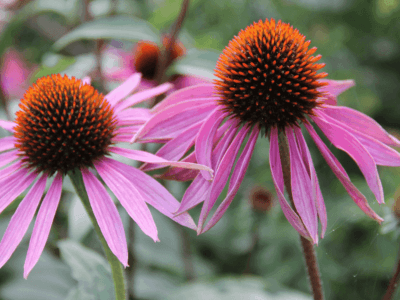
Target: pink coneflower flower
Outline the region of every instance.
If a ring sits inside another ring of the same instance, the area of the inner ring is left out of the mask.
[[[231,41],[220,56],[216,68],[216,76],[220,78],[213,84],[195,86],[178,91],[166,98],[153,109],[153,115],[133,138],[142,141],[158,139],[169,140],[156,154],[172,160],[180,159],[195,145],[194,151],[188,154],[182,161],[201,163],[214,169],[214,180],[206,172],[171,168],[164,174],[165,178],[179,180],[194,179],[184,195],[177,214],[184,212],[204,201],[198,224],[198,234],[203,233],[215,225],[227,209],[238,190],[247,168],[260,132],[270,140],[270,166],[279,202],[287,219],[300,234],[317,244],[318,238],[318,218],[321,224],[323,238],[327,225],[327,214],[313,163],[300,126],[302,124],[315,142],[326,161],[356,204],[369,216],[379,222],[383,221],[370,207],[364,195],[355,187],[344,169],[315,131],[314,126],[318,126],[333,145],[349,154],[359,166],[379,204],[384,202],[382,186],[377,170],[377,165],[400,166],[400,155],[388,146],[400,146],[400,142],[369,117],[353,109],[337,105],[336,96],[355,84],[351,80],[339,81],[322,79],[328,74],[316,72],[325,65],[318,62],[320,55],[313,57],[316,47],[308,49],[310,41],[305,41],[305,37],[288,24],[267,19],[249,26]],[[285,198],[282,166],[278,143],[278,133],[287,139],[290,151],[291,191],[293,195],[294,207]],[[207,223],[206,220],[230,177],[227,194]],[[160,165],[144,165],[143,170],[156,169]],[[244,148],[239,157],[239,150],[243,144]]]
[[[112,57],[115,62],[119,62],[118,65],[105,69],[106,77],[110,80],[122,81],[131,75],[137,72],[142,73],[143,79],[139,88],[145,89],[156,86],[157,82],[155,80],[157,67],[160,60],[161,50],[158,44],[150,41],[140,41],[134,45],[132,52],[117,48],[107,48],[106,53]],[[188,86],[208,82],[205,80],[194,76],[182,75],[175,75],[169,81],[174,84],[174,89],[177,90]],[[175,41],[167,64],[167,68],[176,60],[186,55],[186,49],[182,43],[178,41]],[[162,40],[164,48],[168,46],[169,40],[168,36],[164,36]]]
[[[63,178],[67,173],[81,172],[90,203],[100,228],[111,250],[125,267],[127,266],[128,256],[126,240],[122,222],[116,207],[106,189],[92,170],[96,171],[142,231],[154,240],[158,241],[157,229],[146,202],[175,221],[185,226],[196,229],[194,222],[188,214],[177,217],[172,213],[179,208],[179,202],[158,182],[141,171],[108,157],[112,153],[143,162],[149,162],[193,168],[210,169],[204,166],[169,161],[144,151],[121,148],[113,144],[128,141],[132,135],[149,117],[149,110],[129,107],[163,93],[172,87],[169,83],[126,97],[140,84],[141,74],[134,74],[123,84],[105,96],[99,93],[89,84],[89,79],[82,80],[54,75],[41,78],[33,86],[29,88],[22,99],[14,122],[0,120],[1,127],[12,132],[12,136],[0,138],[0,212],[32,184],[33,184],[15,212],[0,243],[0,268],[8,260],[22,239],[38,207],[45,190],[47,180],[53,181],[40,206],[30,242],[24,269],[24,278],[27,276],[38,260],[46,242],[61,195]]]

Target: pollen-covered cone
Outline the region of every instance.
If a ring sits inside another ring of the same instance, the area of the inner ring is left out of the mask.
[[[370,217],[378,221],[383,221],[370,207],[365,197],[352,183],[345,170],[314,130],[314,125],[318,126],[333,145],[349,154],[359,167],[378,202],[383,203],[382,185],[377,170],[377,165],[400,166],[400,155],[389,146],[400,146],[400,142],[369,117],[353,109],[337,105],[337,96],[355,84],[352,80],[339,81],[323,79],[327,74],[318,72],[325,64],[317,63],[321,56],[313,56],[317,48],[308,49],[310,42],[289,24],[267,19],[249,26],[235,37],[224,50],[217,63],[216,76],[220,78],[212,84],[205,84],[183,89],[172,94],[152,109],[152,116],[134,136],[135,141],[158,141],[167,142],[156,154],[167,159],[203,164],[214,170],[214,179],[207,172],[173,167],[163,174],[163,178],[183,181],[193,180],[183,197],[177,216],[203,202],[198,224],[198,234],[203,233],[215,225],[230,205],[243,179],[260,132],[270,140],[270,167],[279,202],[287,219],[300,234],[316,243],[318,242],[318,218],[321,224],[322,238],[327,226],[327,215],[323,198],[310,154],[300,125],[304,125],[328,164],[355,203]],[[279,150],[278,134],[288,143],[293,204],[284,196],[284,183],[282,167],[282,154]],[[217,205],[217,200],[228,182],[227,196]],[[156,164],[147,164],[141,169],[148,170],[163,167]],[[242,144],[244,149],[239,155]]]
[[[93,170],[97,172],[131,217],[145,234],[158,241],[157,229],[147,204],[152,206],[168,217],[182,225],[193,229],[197,228],[188,213],[177,216],[173,214],[179,207],[179,202],[158,182],[143,172],[108,156],[113,153],[138,161],[157,164],[210,171],[208,167],[195,164],[168,160],[147,152],[118,147],[116,143],[129,141],[133,133],[151,117],[149,110],[144,108],[132,108],[132,106],[166,92],[172,85],[168,83],[131,95],[140,82],[141,74],[134,74],[117,88],[104,96],[96,91],[90,84],[90,79],[81,80],[59,75],[53,75],[41,78],[27,90],[21,101],[15,122],[0,120],[0,127],[9,131],[11,135],[0,139],[0,213],[26,189],[27,192],[14,214],[0,242],[0,267],[5,264],[21,241],[38,209],[36,220],[33,230],[25,263],[24,278],[28,275],[38,260],[44,248],[61,196],[63,179],[66,174],[80,172],[95,216],[101,230],[111,250],[125,267],[128,261],[127,245],[122,222],[113,200],[100,180],[94,175]],[[42,202],[40,201],[45,192],[46,181],[52,182]]]

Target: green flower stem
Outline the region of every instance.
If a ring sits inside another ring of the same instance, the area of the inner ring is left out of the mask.
[[[300,235],[301,244],[306,265],[312,292],[315,300],[323,300],[324,298],[321,278],[319,270],[318,263],[313,243],[307,239]],[[292,191],[291,189],[290,162],[289,148],[286,136],[282,131],[279,135],[279,148],[282,165],[282,168],[284,180],[284,184],[286,189],[293,208],[296,213],[297,213],[293,200]]]
[[[91,207],[86,190],[84,184],[81,172],[78,169],[74,172],[69,172],[68,174],[75,189],[83,204],[88,215],[101,242],[105,252],[106,256],[111,268],[114,285],[115,290],[116,300],[126,300],[125,283],[123,269],[122,265],[116,256],[112,252],[109,247],[99,227]]]

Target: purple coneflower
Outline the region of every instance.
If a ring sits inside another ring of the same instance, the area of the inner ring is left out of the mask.
[[[30,242],[24,269],[24,278],[28,275],[38,260],[47,240],[53,219],[61,196],[63,177],[68,173],[81,172],[91,206],[100,228],[110,248],[123,265],[127,266],[128,256],[126,240],[122,222],[116,207],[106,189],[90,169],[95,169],[129,214],[145,234],[158,241],[157,229],[146,202],[175,221],[196,230],[196,226],[188,214],[175,217],[173,213],[179,208],[179,202],[158,182],[141,171],[108,157],[111,152],[139,161],[194,168],[209,168],[190,163],[172,162],[144,151],[127,149],[114,146],[116,142],[127,142],[135,131],[150,117],[148,109],[130,107],[167,91],[172,85],[168,83],[130,96],[128,95],[140,84],[141,74],[134,74],[123,84],[105,96],[95,90],[89,83],[89,79],[81,80],[59,75],[53,75],[41,78],[33,86],[29,88],[22,99],[14,122],[0,120],[0,127],[12,132],[12,136],[0,138],[0,213],[33,183],[16,210],[0,243],[0,267],[6,263],[24,236],[44,194],[47,180],[53,181],[40,206]]]
[[[400,166],[400,155],[388,146],[400,146],[400,142],[384,130],[371,118],[353,109],[337,105],[336,96],[354,85],[352,80],[339,81],[323,79],[327,73],[317,73],[324,65],[317,62],[321,56],[313,56],[317,48],[308,49],[310,41],[305,41],[305,37],[288,24],[267,19],[249,26],[235,37],[224,50],[217,63],[215,84],[200,85],[177,91],[153,108],[153,116],[137,133],[133,139],[142,141],[158,139],[168,141],[156,154],[167,159],[201,163],[214,169],[214,180],[207,172],[172,168],[163,174],[164,178],[179,180],[194,180],[185,192],[177,214],[184,212],[204,201],[198,224],[198,234],[203,233],[213,227],[222,216],[235,196],[243,179],[260,132],[270,140],[270,167],[278,198],[285,216],[295,229],[302,235],[317,243],[318,239],[318,217],[321,223],[323,237],[327,224],[327,214],[313,163],[300,126],[302,124],[311,136],[328,164],[356,204],[369,216],[379,222],[383,221],[370,207],[365,197],[352,183],[343,167],[317,134],[313,125],[318,126],[333,145],[349,154],[359,166],[379,204],[384,202],[382,187],[376,165]],[[284,197],[284,181],[278,139],[278,134],[287,140],[290,157],[291,191],[293,196],[294,208]],[[230,177],[226,196],[208,221],[206,220]],[[143,171],[161,167],[153,164],[146,164]],[[182,159],[194,144],[195,150]],[[244,143],[244,149],[238,157],[239,150]]]
[[[138,72],[142,74],[143,79],[141,82],[139,89],[145,89],[153,87],[157,85],[156,78],[156,72],[160,60],[161,50],[158,44],[150,41],[140,41],[134,45],[132,51],[126,51],[122,49],[109,47],[104,53],[108,54],[115,62],[119,62],[119,65],[108,68],[105,71],[105,76],[110,80],[123,81],[132,74]],[[207,80],[193,76],[183,75],[175,75],[169,80],[174,86],[172,90],[176,90],[193,85],[208,82]],[[174,61],[185,56],[186,54],[186,49],[182,43],[176,40],[172,46],[172,47],[169,59],[166,64],[166,67],[170,66]],[[170,41],[167,35],[162,38],[163,47],[167,47]]]

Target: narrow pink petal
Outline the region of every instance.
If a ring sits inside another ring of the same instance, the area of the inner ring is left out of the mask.
[[[305,228],[302,221],[289,204],[285,198],[284,193],[284,182],[282,170],[281,160],[279,150],[278,136],[278,132],[277,128],[271,128],[270,147],[270,152],[269,156],[270,160],[270,167],[273,180],[274,184],[281,207],[284,214],[289,222],[294,228],[297,231],[303,236],[310,239],[310,235]]]
[[[158,139],[173,138],[177,136],[189,126],[198,122],[203,122],[216,107],[215,103],[198,105],[198,101],[187,101],[170,107],[156,114],[149,120],[146,123],[138,133],[133,137],[132,142],[137,140]]]
[[[179,208],[176,212],[176,215],[178,215],[189,210],[207,199],[211,190],[212,182],[206,180],[200,173],[193,181],[187,189],[182,199],[181,204]]]
[[[318,100],[322,102],[324,104],[326,104],[336,106],[337,104],[337,98],[331,94],[330,93],[326,93],[328,94],[324,94],[322,97],[321,96]]]
[[[109,151],[123,156],[135,160],[150,163],[163,164],[167,166],[172,166],[185,168],[199,170],[205,170],[213,174],[213,170],[206,166],[201,165],[193,163],[185,162],[179,161],[181,162],[171,161],[167,160],[145,151],[129,149],[122,148],[116,147],[109,147]]]
[[[104,162],[107,166],[107,168],[112,168],[127,178],[138,190],[146,202],[166,216],[170,218],[174,221],[186,227],[196,230],[196,226],[193,220],[188,213],[181,214],[180,216],[175,216],[174,212],[178,209],[180,204],[168,191],[168,190],[150,176],[141,171],[117,161],[108,158],[104,158]]]
[[[110,106],[115,106],[118,102],[127,96],[138,87],[139,84],[141,79],[141,75],[140,73],[136,73],[131,76],[123,83],[105,96],[106,100],[112,105]]]
[[[354,86],[355,86],[355,84],[354,80],[337,80],[321,79],[320,82],[326,82],[329,84],[318,89],[318,91],[328,92],[334,96],[337,96],[348,89]]]
[[[171,94],[153,108],[153,112],[159,112],[165,109],[170,106],[174,105],[181,102],[185,102],[189,100],[206,97],[213,96],[215,91],[213,84],[201,84],[181,89]]]
[[[174,167],[170,167],[164,174],[160,175],[157,176],[157,178],[180,181],[185,181],[192,180],[198,175],[199,171],[197,170],[193,170]],[[195,153],[193,152],[183,159],[180,161],[189,162],[196,162]]]
[[[217,129],[225,117],[225,113],[219,109],[215,109],[209,116],[205,121],[202,126],[197,136],[195,149],[196,157],[198,163],[212,168],[211,161],[211,157],[214,144],[214,137],[216,133]],[[206,180],[210,180],[211,178],[210,173],[204,171],[199,172],[203,175]]]
[[[242,153],[239,158],[232,175],[229,185],[228,192],[226,197],[219,206],[214,214],[206,225],[202,231],[202,233],[212,228],[222,217],[228,208],[238,191],[248,167],[258,136],[259,132],[259,128],[254,128],[252,131],[248,141]]]
[[[327,225],[327,214],[326,209],[323,198],[320,188],[317,176],[312,160],[311,155],[308,148],[305,140],[300,128],[298,127],[294,127],[295,136],[299,146],[300,151],[303,157],[304,163],[310,176],[312,185],[313,198],[316,202],[317,209],[319,218],[321,222],[321,238],[323,238],[326,231]]]
[[[377,165],[392,166],[400,166],[400,154],[396,151],[385,144],[370,136],[366,134],[359,132],[348,126],[344,123],[342,123],[320,111],[319,115],[323,117],[327,121],[343,128],[355,136],[359,142],[363,145],[372,157]]]
[[[47,241],[57,208],[61,197],[62,187],[62,175],[59,173],[57,173],[40,207],[30,241],[26,259],[24,267],[24,278],[26,279],[31,271],[38,261]]]
[[[27,189],[37,176],[37,174],[33,173],[26,175],[28,171],[25,169],[20,169],[11,175],[7,178],[1,181],[2,190],[0,192],[0,213],[13,201],[25,190]]]
[[[130,125],[143,124],[151,118],[150,110],[146,108],[128,108],[118,113],[117,117],[118,121],[117,126]]]
[[[91,77],[87,76],[82,79],[82,83],[85,85],[86,83],[86,85],[90,85],[91,83]]]
[[[0,183],[2,179],[9,176],[10,175],[15,171],[21,168],[22,166],[22,165],[21,161],[17,161],[17,162],[1,170],[0,171]],[[3,186],[2,188],[4,188]]]
[[[20,154],[19,150],[14,150],[10,151],[0,154],[0,167],[2,167],[19,158],[19,154],[18,156],[19,152]]]
[[[213,169],[217,169],[227,149],[230,145],[235,135],[239,129],[237,127],[238,123],[236,120],[234,121],[229,120],[223,125],[231,123],[229,124],[233,125],[229,127],[226,131],[222,132],[217,132],[216,138],[218,138],[218,142],[214,149],[213,148],[212,163],[212,167]],[[221,139],[219,134],[224,134]],[[216,142],[215,140],[214,143]]]
[[[15,145],[16,139],[16,138],[12,136],[7,136],[9,137],[0,138],[0,152],[7,150],[9,150],[15,148],[14,143]]]
[[[10,221],[10,222],[4,234],[0,244],[0,268],[6,263],[13,253],[25,234],[34,215],[39,204],[41,198],[43,194],[46,184],[47,175],[43,175],[33,186],[21,202],[18,207]]]
[[[135,94],[127,98],[127,99],[115,106],[114,111],[117,113],[129,107],[137,104],[154,97],[160,95],[164,93],[173,87],[174,86],[170,83],[165,83],[153,88],[143,91]]]
[[[213,179],[210,195],[205,201],[200,214],[198,226],[198,235],[201,232],[206,219],[215,203],[225,186],[232,170],[233,165],[236,159],[236,156],[241,146],[243,141],[249,130],[249,128],[243,128],[239,130],[237,135],[230,145],[227,150],[224,154],[221,160],[216,171],[214,181]]]
[[[95,164],[96,169],[101,177],[120,202],[130,216],[145,234],[152,238],[155,242],[159,241],[156,225],[150,211],[145,202],[141,194],[134,185],[119,172],[114,169],[109,167],[107,163],[100,161]]]
[[[400,141],[391,135],[387,132],[374,120],[368,116],[356,110],[347,107],[339,106],[328,106],[323,108],[323,112],[338,121],[345,124],[350,127],[354,130],[374,138],[387,145],[400,147]]]
[[[290,156],[291,186],[294,205],[297,211],[312,239],[314,243],[318,243],[318,224],[316,202],[313,196],[312,184],[311,179],[303,162],[293,133],[292,128],[287,127],[285,132],[288,140]]]
[[[372,218],[376,220],[380,223],[384,220],[376,214],[371,208],[368,203],[365,197],[351,182],[346,172],[340,163],[324,143],[320,138],[314,129],[311,125],[305,122],[304,124],[326,161],[334,173],[342,184],[353,200],[362,211]]]
[[[373,158],[359,141],[350,133],[344,128],[329,122],[323,118],[315,117],[311,117],[321,129],[334,146],[348,153],[357,164],[364,176],[370,188],[374,194],[379,204],[384,203],[383,194],[383,190],[375,162]]]
[[[103,235],[111,250],[124,266],[128,266],[128,254],[125,234],[122,222],[117,209],[111,198],[102,184],[91,172],[83,168],[81,170],[84,183],[92,209]]]
[[[157,151],[156,155],[165,159],[173,161],[177,161],[181,159],[185,154],[194,144],[197,134],[199,131],[202,124],[200,123],[196,123],[178,136],[165,144]],[[147,164],[139,169],[143,171],[147,171],[152,170],[159,168],[165,167],[165,165]]]
[[[133,126],[128,126],[120,127],[115,130],[115,132],[117,135],[122,134],[127,134],[131,135],[138,131],[141,127],[140,125],[131,125]]]
[[[14,129],[13,129],[16,125],[16,123],[11,121],[0,120],[0,127],[8,131],[13,132],[14,132]]]

